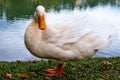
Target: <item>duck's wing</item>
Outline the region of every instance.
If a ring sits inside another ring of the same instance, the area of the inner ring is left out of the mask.
[[[66,44],[72,46],[75,44],[84,45],[82,44],[86,45],[88,45],[94,48],[95,49],[101,49],[109,45],[110,41],[109,39],[105,39],[98,35],[96,32],[89,29],[83,24],[82,23],[78,21],[74,23],[73,21],[69,22],[65,22],[64,24],[57,24],[53,26],[59,26],[55,28],[57,29],[56,30],[55,35],[47,39],[47,42],[50,43],[51,43],[59,47],[65,46]],[[84,44],[79,43],[80,42],[81,42]],[[73,45],[71,45],[72,43]]]
[[[86,29],[86,27],[82,25],[82,22],[81,25],[79,21],[79,23],[75,22],[77,23],[73,23],[72,21],[70,22],[65,22],[61,24],[62,23],[56,24],[53,26],[52,24],[52,27],[48,28],[47,32],[46,32],[49,36],[50,34],[52,35],[48,38],[47,39],[46,41],[49,43],[50,43],[54,44],[58,46],[62,46],[66,44],[76,43],[76,42],[86,34],[90,32],[92,30]]]

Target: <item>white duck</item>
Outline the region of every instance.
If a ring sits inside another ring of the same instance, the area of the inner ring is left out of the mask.
[[[110,44],[110,40],[109,39],[105,39],[98,35],[98,34],[91,30],[86,29],[84,24],[83,26],[82,23],[78,20],[75,19],[61,22],[62,23],[57,23],[49,25],[46,25],[45,16],[45,8],[41,5],[37,7],[34,15],[34,19],[30,24],[26,30],[25,35],[25,44],[29,51],[34,55],[41,58],[54,59],[60,61],[60,62],[57,68],[55,69],[48,69],[47,72],[49,72],[48,76],[55,76],[64,74],[63,70],[62,69],[64,61],[71,60],[78,60],[90,57],[94,55],[98,49],[102,49],[109,45]]]

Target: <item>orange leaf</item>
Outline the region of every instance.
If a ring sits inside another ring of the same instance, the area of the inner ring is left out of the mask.
[[[28,78],[29,77],[28,74],[22,73],[17,73],[17,77],[24,78]]]

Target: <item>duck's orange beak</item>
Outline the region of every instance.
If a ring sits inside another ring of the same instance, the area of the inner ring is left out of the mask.
[[[46,24],[45,19],[43,14],[42,16],[40,15],[38,19],[38,25],[41,30],[45,30],[46,28]]]

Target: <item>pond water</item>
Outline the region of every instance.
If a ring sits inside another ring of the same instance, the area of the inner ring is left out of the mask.
[[[114,57],[120,56],[120,0],[19,0],[0,0],[0,61],[14,61],[20,59],[20,60],[24,60],[39,59],[30,54],[30,53],[26,48],[24,44],[24,34],[25,30],[29,24],[32,20],[33,16],[36,6],[41,4],[42,5],[46,8],[47,14],[46,13],[47,21],[47,22],[54,23],[55,20],[62,19],[66,17],[74,16],[78,16],[84,18],[83,20],[85,21],[88,26],[93,26],[90,28],[93,28],[97,30],[101,33],[105,35],[111,35],[112,42],[111,45],[103,50],[99,50],[95,56],[100,57],[111,57],[116,56]]]

